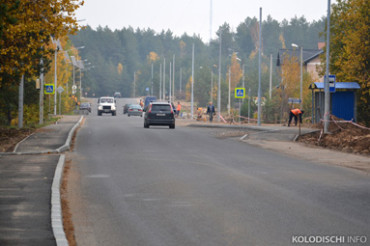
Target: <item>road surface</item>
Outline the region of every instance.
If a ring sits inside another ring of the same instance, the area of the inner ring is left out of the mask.
[[[119,99],[120,110],[115,117],[109,115],[97,116],[95,110],[88,117],[83,127],[79,130],[74,151],[70,156],[72,160],[71,189],[69,195],[77,242],[79,246],[90,245],[181,246],[198,245],[289,245],[298,240],[319,240],[327,236],[336,236],[335,240],[344,240],[342,245],[353,245],[348,242],[349,237],[359,236],[369,244],[370,238],[370,178],[365,173],[350,169],[305,161],[283,155],[241,142],[231,138],[218,138],[215,129],[201,129],[176,126],[175,130],[160,126],[143,129],[143,118],[123,116],[121,108],[128,99]]]

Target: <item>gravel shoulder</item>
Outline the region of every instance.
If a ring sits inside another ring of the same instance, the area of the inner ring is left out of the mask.
[[[322,163],[331,165],[335,165],[359,170],[368,174],[370,173],[370,158],[366,156],[362,155],[346,153],[329,149],[318,147],[297,142],[275,141],[257,140],[253,139],[242,140],[249,144],[257,146],[274,151],[297,158],[303,159],[318,163]]]

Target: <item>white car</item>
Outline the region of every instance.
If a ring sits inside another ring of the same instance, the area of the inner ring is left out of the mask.
[[[114,97],[100,97],[98,100],[98,109],[97,113],[100,117],[103,113],[108,113],[113,115],[111,116],[115,116],[116,114],[116,102]]]

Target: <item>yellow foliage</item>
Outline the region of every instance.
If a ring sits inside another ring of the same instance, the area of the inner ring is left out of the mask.
[[[186,46],[186,44],[182,39],[179,44],[180,47],[181,57],[184,57],[186,52],[185,50]]]
[[[282,48],[285,49],[286,49],[285,39],[284,38],[284,37],[282,32],[279,36],[279,39],[282,45]]]
[[[191,88],[192,78],[191,75],[186,85],[186,92],[185,96],[187,101],[190,101],[191,99]]]
[[[74,15],[74,11],[82,5],[84,1],[62,0],[64,1],[50,0],[37,1],[37,3],[33,0],[20,0],[18,3],[13,0],[2,0],[2,6],[7,10],[5,14],[15,21],[1,21],[1,27],[0,52],[1,56],[0,61],[2,65],[0,72],[0,86],[3,82],[2,79],[5,74],[25,74],[26,72],[31,75],[36,74],[36,66],[40,62],[33,57],[37,54],[44,55],[48,53],[48,49],[39,49],[49,42],[51,35],[57,39],[77,31],[79,27]]]
[[[155,52],[150,52],[147,57],[147,60],[149,64],[153,63],[159,59],[159,57],[157,53]]]
[[[120,63],[118,63],[117,68],[117,72],[120,76],[122,73],[123,69],[123,65]]]
[[[231,60],[231,64],[230,68],[231,72],[231,90],[234,90],[240,81],[242,77],[242,70],[240,65],[238,61],[237,54],[234,52],[232,55]],[[227,72],[227,79],[229,75]]]

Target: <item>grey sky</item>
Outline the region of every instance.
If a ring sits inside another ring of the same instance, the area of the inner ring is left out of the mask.
[[[94,28],[101,26],[107,26],[112,30],[130,26],[136,29],[150,28],[158,32],[169,29],[177,36],[181,36],[185,32],[190,35],[196,34],[201,36],[203,40],[208,41],[210,34],[210,0],[103,0],[85,0],[85,4],[77,12],[77,18],[86,20],[82,24],[87,24]],[[240,23],[244,21],[247,17],[255,17],[259,18],[259,8],[262,7],[262,18],[266,19],[268,15],[279,21],[285,19],[289,20],[295,16],[301,17],[303,14],[308,21],[317,20],[326,15],[327,11],[327,0],[213,0],[213,14],[212,37],[215,38],[215,33],[220,25],[226,22],[235,30]]]

